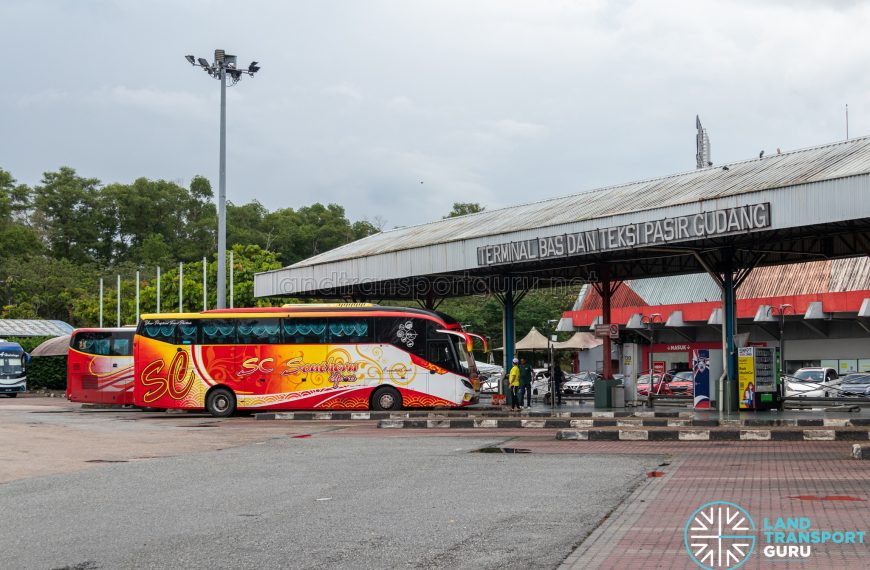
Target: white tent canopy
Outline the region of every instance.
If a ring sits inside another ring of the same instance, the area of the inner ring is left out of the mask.
[[[572,337],[565,341],[556,343],[554,345],[555,350],[584,350],[594,348],[602,345],[604,341],[587,332],[576,332]]]
[[[521,340],[516,343],[515,348],[517,350],[548,350],[548,339],[534,327],[532,327],[528,334]]]

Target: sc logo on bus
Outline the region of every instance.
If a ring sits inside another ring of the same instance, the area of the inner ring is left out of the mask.
[[[255,356],[244,361],[242,364],[243,369],[237,372],[237,375],[241,377],[248,376],[255,373],[269,374],[274,372],[274,359],[270,357],[266,358],[261,361]]]

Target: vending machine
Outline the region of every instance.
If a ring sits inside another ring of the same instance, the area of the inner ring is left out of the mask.
[[[778,358],[774,349],[765,347],[744,347],[738,349],[738,370],[739,410],[766,410],[780,407],[780,392],[779,387]]]

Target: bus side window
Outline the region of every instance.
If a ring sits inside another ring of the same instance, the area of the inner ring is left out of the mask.
[[[125,337],[117,337],[112,340],[112,345],[111,356],[128,356],[132,354],[130,344],[130,339]]]
[[[430,340],[427,345],[427,351],[426,360],[431,363],[448,370],[453,370],[455,367],[453,363],[453,359],[448,342],[445,340]]]
[[[201,321],[202,340],[202,344],[236,344],[236,324],[234,319],[205,319]]]
[[[421,357],[426,358],[426,331],[427,321],[422,319],[400,317],[398,318],[386,318],[378,319],[376,337],[379,342],[392,345]]]
[[[199,327],[197,322],[181,322],[176,327],[176,333],[177,335],[176,344],[184,345],[197,344],[198,340],[198,333]]]
[[[139,334],[148,338],[172,344],[176,343],[175,342],[176,324],[172,322],[153,320],[155,321],[143,321],[139,329]]]
[[[373,341],[373,331],[370,323],[370,319],[349,317],[350,318],[331,318],[329,322],[330,343],[368,343]]]
[[[328,344],[328,330],[326,319],[316,319],[292,318],[283,320],[282,324],[283,342],[286,344]]]
[[[278,318],[263,318],[261,319],[239,320],[237,326],[239,344],[278,344],[280,341],[280,327]]]

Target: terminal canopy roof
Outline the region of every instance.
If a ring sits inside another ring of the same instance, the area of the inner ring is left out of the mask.
[[[550,287],[598,280],[598,272],[606,265],[612,279],[635,279],[653,276],[725,271],[758,266],[868,255],[870,245],[870,137],[856,139],[677,174],[661,178],[591,190],[566,196],[382,232],[280,269],[255,275],[255,296],[362,299],[426,299],[504,291],[508,276],[514,288]]]
[[[55,337],[69,334],[73,331],[73,327],[65,322],[57,320],[17,319],[0,319],[0,338],[13,337],[25,337],[48,336]]]

